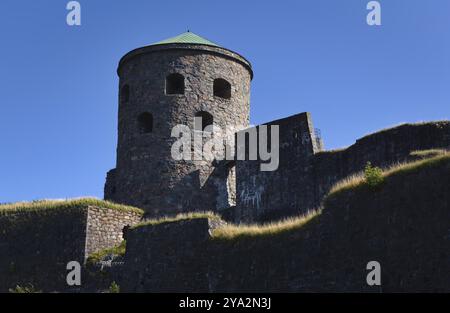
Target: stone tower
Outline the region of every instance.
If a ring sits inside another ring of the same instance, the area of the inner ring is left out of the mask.
[[[172,128],[180,124],[202,132],[202,126],[194,125],[194,117],[202,117],[203,127],[211,124],[222,128],[233,127],[238,130],[249,126],[250,83],[253,75],[250,63],[243,57],[232,51],[217,45],[191,32],[187,32],[178,36],[147,46],[133,50],[121,58],[117,71],[119,78],[118,140],[116,167],[108,172],[105,187],[105,199],[120,203],[137,206],[146,210],[148,216],[171,215],[180,212],[200,210],[220,210],[234,205],[235,195],[234,162],[225,161],[187,160],[176,161],[171,154],[171,147],[178,138],[172,137]]]

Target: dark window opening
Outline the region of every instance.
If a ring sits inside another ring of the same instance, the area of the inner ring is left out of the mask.
[[[148,113],[146,112],[139,115],[138,120],[138,125],[139,131],[141,134],[150,133],[153,131],[153,117],[151,113]]]
[[[129,85],[124,85],[121,90],[120,94],[121,102],[123,103],[127,103],[129,101],[130,95],[130,90]]]
[[[213,88],[214,96],[220,97],[226,99],[230,99],[231,97],[231,86],[229,82],[223,79],[218,78],[220,79],[214,79],[214,84]]]
[[[184,84],[184,78],[185,77],[180,74],[177,73],[171,74],[166,77],[166,94],[184,94],[185,85]]]
[[[213,123],[213,116],[209,113],[205,111],[200,111],[195,114],[196,119],[195,120],[195,130],[204,131],[206,127],[212,125]]]

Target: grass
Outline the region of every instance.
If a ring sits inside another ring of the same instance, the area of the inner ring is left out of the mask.
[[[129,229],[133,229],[145,226],[157,225],[165,223],[169,223],[176,222],[183,220],[199,219],[203,218],[216,219],[220,219],[220,216],[212,212],[191,212],[189,213],[182,213],[175,215],[177,216],[169,217],[168,216],[155,219],[151,219],[133,226]]]
[[[446,150],[442,149],[430,149],[428,150],[420,150],[412,151],[410,154],[411,156],[421,158],[428,158],[446,154],[447,152]]]
[[[141,214],[145,213],[141,209],[130,206],[123,205],[110,202],[93,198],[77,198],[79,199],[55,200],[41,200],[29,202],[20,202],[0,205],[0,215],[5,214],[28,211],[35,211],[55,209],[70,209],[91,206],[93,206],[122,211],[133,212]]]
[[[264,224],[226,224],[215,228],[212,232],[212,239],[229,240],[246,237],[271,236],[287,232],[298,229],[320,214],[322,210],[315,210],[303,215],[286,219],[281,221]],[[220,219],[221,217],[211,212],[192,212],[179,214],[174,217],[165,217],[158,219],[149,220],[131,227],[132,229],[145,226],[157,225],[165,223],[169,223],[200,218]]]
[[[109,289],[109,293],[120,293],[120,286],[114,281],[113,281],[110,286]]]
[[[424,159],[413,162],[407,163],[402,163],[396,164],[381,173],[384,179],[398,175],[403,175],[414,172],[429,167],[437,166],[444,163],[450,163],[450,155],[449,151],[434,157]],[[342,180],[335,184],[327,196],[327,198],[333,197],[342,192],[351,190],[355,190],[367,186],[367,182],[366,181],[363,173],[358,173]]]
[[[412,126],[412,127],[416,126],[431,125],[435,125],[440,128],[450,124],[450,121],[446,120],[443,120],[439,121],[431,121],[412,123],[403,123],[389,127],[384,128],[375,132],[365,135],[362,137],[358,139],[358,141],[368,137],[370,137],[374,135],[378,135],[395,129],[407,126]]]
[[[87,260],[87,263],[93,264],[98,262],[102,260],[105,256],[113,254],[114,255],[122,256],[125,254],[126,250],[126,240],[122,241],[120,245],[110,248],[99,251],[90,255]]]
[[[230,240],[248,237],[246,238],[259,237],[268,237],[277,235],[300,229],[303,226],[313,219],[321,214],[321,209],[312,211],[300,216],[288,218],[277,222],[273,222],[265,224],[227,224],[213,230],[212,235],[213,239],[226,240]]]
[[[27,285],[29,286],[22,286],[18,285],[14,288],[10,288],[9,291],[11,293],[40,293],[43,291],[38,290],[31,284]]]

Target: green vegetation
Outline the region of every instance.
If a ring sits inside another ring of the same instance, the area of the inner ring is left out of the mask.
[[[321,214],[321,210],[314,211],[311,211],[301,216],[288,218],[281,221],[264,224],[254,224],[250,225],[244,224],[228,224],[214,229],[212,235],[213,239],[226,240],[232,240],[247,237],[268,236],[272,236],[300,229],[304,225]]]
[[[383,175],[383,171],[378,167],[372,167],[371,162],[367,162],[367,163],[364,170],[364,177],[367,184],[372,188],[374,188],[380,186],[384,179]]]
[[[391,177],[399,175],[403,175],[421,170],[426,168],[440,165],[444,163],[450,163],[450,152],[445,153],[435,157],[423,159],[414,162],[397,164],[386,170],[382,172],[383,181]],[[342,192],[353,190],[354,192],[358,189],[363,188],[367,185],[364,175],[360,174],[355,174],[335,184],[327,196],[327,198],[333,197]]]
[[[113,255],[122,256],[125,254],[126,250],[126,241],[124,240],[117,246],[99,251],[90,255],[87,260],[87,263],[92,264],[96,263],[102,260],[105,256],[109,255]]]
[[[109,289],[109,293],[120,293],[120,286],[114,281],[113,281],[110,286]]]
[[[41,293],[42,291],[36,289],[32,284],[28,284],[28,286],[21,287],[23,286],[18,285],[14,288],[10,288],[9,291],[11,293]]]
[[[203,218],[216,219],[220,219],[220,216],[212,212],[192,212],[188,213],[180,213],[173,217],[164,217],[156,219],[151,219],[133,226],[129,229],[133,229],[145,226],[157,225],[165,223],[177,222],[183,220],[199,219]]]
[[[122,205],[114,203],[93,198],[78,198],[80,199],[57,200],[41,200],[29,202],[19,202],[10,204],[6,204],[0,205],[0,215],[5,214],[26,211],[35,211],[57,209],[62,209],[60,210],[69,209],[80,208],[84,207],[93,206],[111,209],[115,210],[131,212],[135,212],[141,214],[145,213],[141,209],[130,206]]]

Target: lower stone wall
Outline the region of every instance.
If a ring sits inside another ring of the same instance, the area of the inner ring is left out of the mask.
[[[56,208],[22,211],[0,212],[0,292],[8,292],[9,288],[13,288],[19,285],[23,287],[32,284],[37,290],[48,291],[81,291],[81,287],[69,287],[66,282],[67,264],[71,261],[77,261],[82,265],[90,254],[107,248],[111,248],[121,243],[123,239],[123,227],[132,226],[139,222],[143,213],[133,211],[119,210],[94,206],[64,207],[63,201],[61,208]]]
[[[227,239],[212,237],[211,219],[196,219],[138,227],[130,232],[125,259],[123,280],[120,284],[124,292],[158,292],[165,291],[188,292],[413,292],[450,292],[450,253],[447,248],[450,243],[450,212],[449,207],[450,163],[446,162],[420,171],[391,176],[379,190],[364,188],[343,192],[327,200],[323,212],[299,229],[278,234],[258,235]],[[369,271],[365,268],[370,260],[381,263],[382,286],[370,286],[365,282]]]
[[[76,261],[82,264],[85,258],[85,246],[87,211],[80,208],[62,210],[52,209],[36,211],[10,213],[0,215],[0,292],[8,292],[9,288],[31,284],[40,290],[63,290],[67,288],[66,281],[66,264],[71,261]]]

